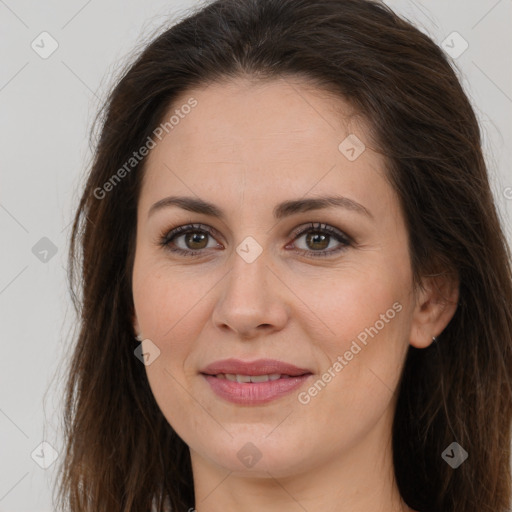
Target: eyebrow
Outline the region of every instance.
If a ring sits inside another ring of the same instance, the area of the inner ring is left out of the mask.
[[[370,211],[358,202],[343,196],[336,195],[328,196],[284,201],[276,206],[273,211],[274,218],[278,220],[296,214],[310,211],[337,207],[358,213],[373,219],[374,218]],[[198,198],[183,196],[170,196],[160,200],[152,205],[148,213],[148,217],[157,211],[170,206],[177,206],[185,210],[218,218],[224,221],[226,220],[226,216],[222,209],[213,204]]]

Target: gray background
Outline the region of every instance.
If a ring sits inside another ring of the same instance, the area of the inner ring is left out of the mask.
[[[121,1],[51,0],[44,2],[24,0],[0,0],[0,145],[0,231],[2,235],[0,259],[0,329],[1,337],[0,382],[0,512],[44,512],[52,510],[51,491],[56,463],[44,470],[34,460],[50,462],[51,449],[36,450],[42,441],[49,442],[59,453],[62,448],[58,417],[60,409],[62,369],[59,365],[70,352],[74,315],[67,289],[65,270],[69,225],[90,156],[88,137],[93,117],[121,65],[127,61],[133,48],[138,47],[168,18],[176,21],[198,2],[170,0]],[[388,4],[441,44],[455,30],[469,45],[466,51],[453,60],[483,128],[486,154],[494,192],[508,236],[512,240],[512,177],[510,169],[512,146],[512,97],[511,36],[512,0],[444,0],[402,1],[388,0]],[[49,39],[43,44],[38,36],[45,30],[58,42],[58,49],[45,60],[31,48],[33,40],[48,51]],[[44,253],[38,244],[46,236],[58,250],[55,255]],[[461,49],[460,42],[454,39],[454,49]]]

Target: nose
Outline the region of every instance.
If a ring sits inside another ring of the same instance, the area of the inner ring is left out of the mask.
[[[215,326],[226,333],[231,330],[238,338],[247,340],[281,330],[288,323],[289,313],[287,297],[291,292],[279,278],[276,271],[270,267],[264,251],[255,261],[248,263],[236,253],[233,255],[234,261],[230,270],[220,284],[221,291],[211,316]]]

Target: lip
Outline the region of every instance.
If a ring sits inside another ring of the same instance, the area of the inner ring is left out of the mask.
[[[272,381],[252,383],[240,383],[218,378],[214,376],[202,374],[202,376],[208,383],[217,396],[235,404],[242,405],[260,405],[265,404],[288,394],[302,386],[313,374],[307,374],[295,377],[282,378]]]
[[[250,362],[234,359],[227,359],[210,364],[201,371],[202,376],[216,395],[232,403],[243,405],[261,405],[275,400],[288,394],[302,386],[313,374],[308,369],[300,368],[292,364],[270,359],[262,359]],[[270,381],[241,383],[215,377],[216,374],[232,374],[249,375],[254,376],[270,374],[278,374],[290,376]]]
[[[249,362],[232,358],[214,362],[201,370],[200,373],[209,375],[226,374],[234,374],[258,376],[261,375],[277,373],[294,377],[310,373],[313,373],[308,369],[300,368],[292,364],[272,359],[260,359]]]

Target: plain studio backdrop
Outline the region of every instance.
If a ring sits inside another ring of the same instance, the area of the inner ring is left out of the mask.
[[[198,2],[179,0],[51,0],[44,2],[25,0],[0,0],[0,110],[0,225],[1,241],[0,264],[0,512],[52,512],[51,487],[63,441],[59,431],[60,385],[54,378],[62,358],[70,353],[72,340],[69,335],[74,319],[65,273],[70,223],[87,166],[90,161],[89,132],[94,116],[115,78],[120,65],[126,63],[131,51],[168,19],[176,21]],[[387,0],[387,4],[433,38],[450,55],[483,128],[484,146],[494,193],[508,237],[512,241],[512,122],[512,30],[512,0]]]

